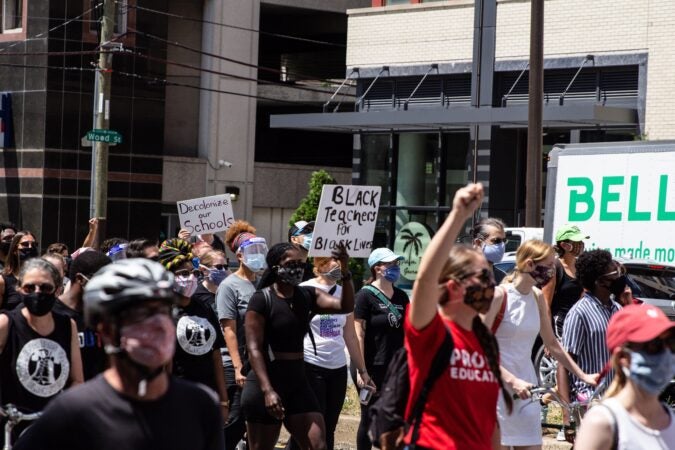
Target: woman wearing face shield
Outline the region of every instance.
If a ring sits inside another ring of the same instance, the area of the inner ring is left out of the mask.
[[[225,428],[226,449],[234,449],[245,433],[245,422],[241,410],[241,392],[246,378],[248,366],[245,348],[244,320],[250,297],[255,291],[256,278],[266,266],[265,258],[268,250],[265,239],[255,236],[256,229],[246,221],[238,220],[231,225],[225,236],[225,243],[236,256],[239,263],[238,269],[221,283],[216,294],[217,314],[227,347],[223,352],[222,363],[229,397],[231,401],[230,416]]]
[[[268,268],[261,278],[258,291],[251,297],[246,315],[245,327],[247,349],[252,369],[248,374],[242,394],[242,406],[246,419],[250,448],[258,450],[272,450],[277,442],[282,422],[302,450],[325,449],[325,425],[317,399],[308,383],[305,368],[303,347],[305,334],[312,333],[309,320],[313,314],[345,314],[352,311],[354,303],[354,293],[351,281],[351,273],[347,270],[348,256],[344,247],[337,248],[332,256],[340,261],[342,286],[341,298],[336,298],[319,288],[300,286],[304,272],[305,255],[294,243],[280,243],[270,248],[266,259]]]
[[[191,244],[181,239],[176,238],[162,242],[159,253],[159,261],[166,269],[174,274],[174,284],[173,289],[178,298],[174,312],[176,323],[176,343],[171,372],[177,377],[204,384],[214,390],[219,396],[223,419],[226,420],[229,412],[229,404],[221,362],[221,349],[225,344],[216,316],[211,307],[202,302],[191,300],[199,284],[192,261]]]
[[[0,388],[3,404],[12,403],[26,412],[34,412],[41,411],[49,401],[69,386],[83,382],[83,373],[76,323],[64,315],[51,312],[56,299],[55,293],[62,280],[57,269],[50,263],[42,259],[35,258],[24,263],[18,275],[18,283],[17,292],[22,296],[23,306],[0,314]],[[23,426],[14,431],[19,434]]]
[[[413,301],[408,309],[404,326],[410,378],[411,399],[417,398],[428,375],[434,358],[449,333],[454,347],[448,366],[435,382],[429,393],[419,424],[416,443],[413,439],[412,426],[403,442],[416,448],[461,449],[478,449],[487,450],[491,448],[491,436],[496,426],[496,404],[502,382],[499,369],[499,351],[495,340],[478,315],[487,311],[495,297],[502,295],[501,288],[496,288],[493,277],[483,253],[467,246],[453,244],[464,223],[482,202],[483,189],[481,184],[471,184],[457,191],[453,201],[453,209],[428,246],[423,256],[413,290]],[[406,412],[409,421],[414,401],[410,401]],[[511,400],[502,389],[505,403],[510,406]]]
[[[494,333],[499,343],[501,362],[501,373],[510,395],[515,394],[519,397],[514,407],[518,414],[509,414],[506,405],[500,400],[497,409],[502,448],[527,449],[541,449],[542,439],[539,403],[526,403],[531,395],[529,389],[538,382],[531,359],[531,350],[538,333],[554,358],[568,370],[592,386],[596,384],[595,376],[584,373],[564,349],[556,338],[552,328],[548,307],[540,291],[555,275],[555,252],[549,244],[539,240],[528,240],[519,247],[516,257],[516,267],[513,274],[506,277],[502,286],[506,292],[505,297],[497,297],[484,319],[486,326],[492,326],[498,315],[502,316]]]
[[[659,401],[659,395],[671,381],[675,373],[675,322],[670,321],[660,309],[649,305],[628,305],[615,314],[609,321],[606,334],[606,342],[611,355],[610,361],[615,377],[601,404],[594,407],[584,416],[574,447],[593,450],[627,449],[636,450],[675,449],[675,415],[668,405]]]

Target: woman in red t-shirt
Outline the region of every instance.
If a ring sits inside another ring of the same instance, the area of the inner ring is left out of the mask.
[[[495,285],[492,273],[484,256],[479,252],[466,246],[453,245],[465,222],[482,202],[484,189],[481,184],[470,184],[456,192],[453,202],[453,209],[428,246],[421,262],[413,292],[413,298],[405,323],[405,345],[407,349],[411,387],[408,404],[407,417],[426,379],[434,356],[442,344],[447,329],[452,335],[454,350],[447,369],[434,384],[428,396],[420,424],[416,448],[461,449],[491,449],[491,437],[496,425],[497,396],[502,383],[499,372],[498,346],[493,336],[480,320],[479,314],[487,311],[494,297],[503,293]],[[405,439],[406,444],[411,444],[412,426]],[[507,405],[512,401],[505,395]]]

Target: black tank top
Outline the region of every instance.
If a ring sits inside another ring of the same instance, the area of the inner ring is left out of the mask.
[[[562,273],[562,277],[557,284],[551,306],[551,313],[553,317],[560,313],[565,313],[570,310],[573,305],[578,301],[583,292],[583,288],[577,279],[569,276],[562,266],[558,268]],[[558,261],[557,264],[561,264]]]
[[[0,356],[0,368],[1,404],[11,403],[28,411],[41,411],[52,398],[63,390],[69,380],[70,371],[71,327],[70,318],[52,312],[55,327],[51,334],[43,336],[33,330],[21,313],[21,307],[5,313],[9,318],[7,342]]]
[[[22,298],[20,293],[16,289],[17,281],[16,277],[12,274],[2,274],[5,284],[5,288],[0,309],[11,310],[15,309],[18,305],[22,304]]]

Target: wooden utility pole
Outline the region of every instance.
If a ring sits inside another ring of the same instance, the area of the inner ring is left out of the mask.
[[[530,60],[529,77],[528,128],[527,147],[526,182],[525,217],[525,227],[540,227],[542,222],[541,218],[542,202],[542,178],[543,114],[543,83],[544,79],[543,60],[544,34],[544,0],[531,0]]]
[[[95,129],[109,129],[111,80],[112,54],[107,51],[114,32],[115,6],[115,0],[104,0],[100,37],[100,51],[98,67],[96,74],[96,88],[94,102]],[[92,176],[93,202],[93,213],[99,220],[97,242],[101,242],[104,238],[106,229],[109,146],[107,142],[93,141],[94,172]]]

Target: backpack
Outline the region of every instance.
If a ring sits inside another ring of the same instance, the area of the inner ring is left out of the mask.
[[[450,332],[446,330],[445,338],[433,359],[427,377],[424,382],[419,395],[415,401],[410,416],[406,420],[405,415],[410,389],[410,384],[407,349],[403,347],[396,352],[388,366],[378,399],[368,409],[368,433],[374,446],[383,450],[400,449],[404,447],[403,439],[409,428],[413,427],[412,437],[408,449],[414,450],[418,436],[421,419],[429,393],[439,377],[447,369],[454,345]]]

